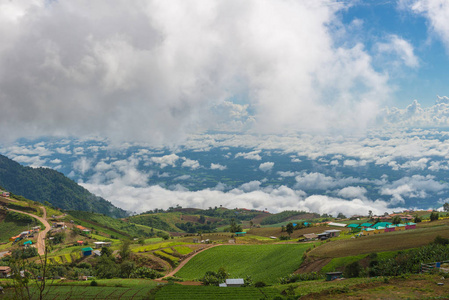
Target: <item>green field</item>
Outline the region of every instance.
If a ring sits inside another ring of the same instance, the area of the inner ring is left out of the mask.
[[[81,281],[66,283],[59,285],[51,285],[46,289],[44,299],[124,299],[139,299],[146,298],[151,290],[156,287],[157,283],[151,280],[135,279],[112,279],[110,280],[97,280],[99,286],[90,286],[90,281]],[[6,290],[5,296],[11,296],[14,294],[14,290],[10,288]],[[35,287],[32,287],[32,293],[36,293]]]
[[[203,277],[206,271],[217,271],[220,267],[224,267],[226,272],[230,273],[230,278],[251,276],[254,282],[261,281],[268,283],[274,283],[281,277],[291,273],[298,269],[302,261],[302,255],[310,245],[304,244],[279,244],[275,245],[225,245],[215,247],[200,253],[191,259],[181,270],[176,273],[177,277],[189,280],[194,280]]]
[[[231,299],[272,299],[277,296],[281,296],[278,290],[271,288],[265,288],[243,287],[245,288],[231,287],[223,288],[215,286],[192,286],[168,285],[163,287],[160,291],[156,293],[155,300],[176,300],[181,299],[185,300],[192,299],[196,300],[207,299],[224,299],[222,300]]]

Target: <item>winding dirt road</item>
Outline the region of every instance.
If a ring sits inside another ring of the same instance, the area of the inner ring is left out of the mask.
[[[217,244],[203,249],[195,253],[184,260],[173,270],[169,273],[163,277],[158,280],[160,280],[164,279],[164,278],[173,276],[189,261],[198,254],[204,251],[212,248],[217,246],[221,246],[223,244]]]
[[[37,243],[38,254],[42,256],[43,255],[45,254],[45,239],[46,235],[51,228],[50,224],[47,222],[46,217],[46,210],[44,206],[39,207],[43,210],[43,217],[40,217],[36,215],[18,210],[12,209],[8,210],[13,211],[19,213],[28,215],[34,218],[39,220],[45,227],[45,229],[38,232]]]

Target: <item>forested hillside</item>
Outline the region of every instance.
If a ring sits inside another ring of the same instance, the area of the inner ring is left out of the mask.
[[[122,217],[126,216],[126,211],[116,207],[109,202],[102,198],[94,195],[61,173],[51,169],[45,168],[37,168],[25,167],[14,161],[0,154],[0,186],[13,193],[22,195],[27,198],[32,200],[42,202],[47,201],[57,208],[70,210],[92,211],[115,217]]]

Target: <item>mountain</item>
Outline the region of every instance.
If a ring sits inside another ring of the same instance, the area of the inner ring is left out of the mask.
[[[59,172],[48,168],[37,168],[25,167],[1,154],[0,156],[0,186],[13,193],[21,195],[29,199],[43,203],[47,201],[57,208],[68,210],[77,210],[101,213],[113,217],[124,217],[128,215],[124,210],[116,207],[108,201],[100,197],[96,196]]]

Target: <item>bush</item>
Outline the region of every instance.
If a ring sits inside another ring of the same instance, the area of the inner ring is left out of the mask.
[[[262,281],[259,281],[257,282],[253,285],[257,288],[261,288],[266,286],[266,283]]]
[[[161,277],[163,277],[163,274],[160,273],[155,270],[145,266],[143,266],[136,269],[132,272],[130,277],[133,278],[144,278],[153,279]]]
[[[357,261],[346,266],[344,272],[344,277],[349,278],[359,277],[360,272],[361,268],[359,262]]]
[[[437,238],[436,236],[433,242],[434,244],[447,245],[449,244],[449,239],[445,238],[442,237],[438,235]]]
[[[92,280],[94,281],[91,281],[90,286],[98,286],[98,282],[96,280]]]
[[[437,212],[432,212],[430,215],[430,221],[435,221],[439,219],[439,213]]]

